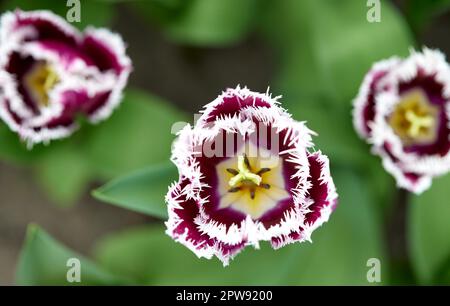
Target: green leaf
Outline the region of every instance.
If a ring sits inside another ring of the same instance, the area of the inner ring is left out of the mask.
[[[26,238],[19,260],[17,269],[16,280],[19,285],[69,285],[73,284],[88,285],[112,285],[120,283],[127,283],[124,279],[116,277],[103,269],[98,267],[90,261],[78,254],[71,251],[57,242],[43,230],[35,225],[29,225]],[[67,272],[71,269],[67,265],[67,261],[71,258],[75,258],[79,259],[81,266],[81,283],[69,283],[67,280]]]
[[[72,25],[82,30],[87,26],[91,25],[94,26],[107,26],[110,22],[114,15],[114,6],[106,1],[92,0],[87,1],[80,0],[80,22],[73,22]],[[1,11],[14,10],[18,8],[25,11],[38,10],[49,10],[66,19],[67,12],[74,6],[67,6],[68,1],[63,0],[58,1],[52,0],[6,0],[1,7]]]
[[[172,133],[172,125],[178,122],[186,121],[185,116],[166,102],[140,91],[134,90],[128,90],[121,105],[108,120],[92,128],[91,135],[86,137],[85,149],[92,168],[103,178],[109,179],[151,165],[167,161],[170,156],[171,143],[175,137]]]
[[[382,9],[381,22],[369,23],[366,18],[368,9],[365,1],[345,0],[341,1],[309,0],[299,1],[293,0],[273,1],[267,10],[266,18],[261,18],[263,33],[276,49],[281,57],[280,63],[281,67],[275,85],[289,103],[308,103],[326,99],[331,102],[346,105],[350,104],[350,100],[355,96],[365,74],[373,62],[395,55],[404,55],[408,53],[408,49],[413,43],[405,23],[389,2],[383,1],[381,5]]]
[[[372,195],[370,190],[361,178],[348,171],[339,169],[335,176],[341,196],[339,206],[329,221],[312,235],[313,243],[292,244],[276,251],[272,250],[265,242],[258,251],[248,247],[232,261],[225,269],[218,260],[198,259],[193,253],[164,234],[164,229],[160,226],[149,226],[132,229],[109,237],[99,243],[95,253],[99,263],[115,273],[129,277],[142,284],[163,285],[283,285],[314,284],[367,284],[366,274],[369,269],[366,265],[368,259],[375,257],[384,263],[378,224],[374,217]]]
[[[450,256],[450,241],[449,237],[450,229],[450,224],[449,220],[450,212],[450,207],[448,199],[450,198],[450,174],[443,177],[434,179],[432,187],[420,196],[413,196],[409,216],[411,253],[417,275],[423,284],[430,284],[437,275],[447,272],[445,271],[439,271],[441,267],[445,266]],[[446,284],[450,284],[448,277]]]
[[[177,172],[175,167],[171,164],[164,164],[141,170],[137,172],[117,179],[94,191],[93,196],[99,200],[119,206],[128,209],[163,219],[167,219],[167,209],[164,198],[170,184],[177,179]]]
[[[191,0],[175,19],[170,22],[165,29],[170,38],[179,42],[192,45],[203,46],[220,46],[234,43],[242,39],[252,29],[254,18],[257,14],[258,5],[258,0]]]
[[[75,203],[78,198],[85,190],[86,186],[92,178],[93,174],[80,149],[76,146],[74,141],[70,142],[65,141],[61,143],[56,142],[52,144],[52,148],[36,162],[35,172],[37,181],[47,193],[53,203],[63,206],[69,206]]]

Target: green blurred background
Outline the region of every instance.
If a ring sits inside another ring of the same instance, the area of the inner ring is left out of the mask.
[[[96,126],[84,126],[71,138],[28,150],[4,124],[0,124],[0,284],[66,284],[66,258],[77,256],[82,259],[82,284],[215,284],[281,285],[286,284],[367,284],[367,259],[377,258],[381,260],[382,284],[450,284],[450,202],[450,175],[434,180],[432,188],[421,196],[408,196],[408,206],[395,187],[395,182],[382,168],[380,160],[370,154],[368,146],[356,136],[351,123],[351,102],[372,62],[394,55],[407,56],[410,48],[431,47],[450,55],[450,0],[381,1],[381,23],[368,23],[366,16],[370,6],[359,0],[81,0],[81,23],[74,25],[82,29],[87,25],[106,26],[120,33],[128,44],[134,68],[123,103],[110,119]],[[320,134],[315,139],[317,147],[330,157],[333,175],[340,195],[340,204],[328,223],[312,234],[313,243],[295,244],[274,252],[265,244],[259,252],[248,248],[225,269],[218,260],[199,260],[189,251],[166,236],[161,219],[165,218],[164,195],[170,182],[176,179],[176,173],[169,162],[172,123],[181,121],[192,122],[192,115],[226,88],[239,84],[264,93],[269,85],[274,95],[283,95],[282,103],[297,120],[307,120],[309,127]],[[1,11],[16,9],[50,9],[64,17],[68,9],[66,0],[2,0],[0,4]],[[91,194],[92,190],[118,177],[110,183]]]

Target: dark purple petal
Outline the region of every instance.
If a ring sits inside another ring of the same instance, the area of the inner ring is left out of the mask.
[[[225,116],[232,116],[239,113],[242,108],[249,107],[263,107],[270,108],[271,104],[258,97],[249,96],[245,98],[243,98],[236,96],[231,96],[229,97],[224,97],[222,103],[216,105],[213,110],[210,111],[207,116],[206,122],[214,122],[217,118]]]
[[[377,92],[377,86],[379,81],[386,75],[387,71],[379,71],[375,73],[374,73],[372,81],[370,83],[370,87],[369,92],[367,96],[367,101],[364,107],[362,112],[364,132],[370,135],[371,129],[369,125],[369,123],[373,121],[375,116],[375,96]]]
[[[81,44],[80,48],[84,54],[86,54],[99,69],[100,71],[104,72],[110,70],[114,71],[119,76],[123,71],[129,67],[124,66],[124,62],[123,64],[120,57],[123,55],[117,54],[118,50],[114,50],[111,45],[88,32],[84,38]],[[120,47],[124,48],[123,46]]]
[[[23,56],[16,52],[12,52],[10,56],[8,61],[5,67],[5,70],[12,75],[16,81],[17,88],[16,89],[23,101],[25,106],[36,115],[39,115],[38,102],[33,100],[31,93],[29,93],[24,83],[24,78],[27,74],[37,62],[35,59],[30,56],[23,57]]]
[[[310,197],[314,202],[307,208],[311,211],[305,215],[305,224],[312,225],[323,216],[323,209],[329,206],[333,208],[336,206],[336,198],[330,193],[335,191],[334,186],[330,186],[331,182],[328,171],[328,164],[320,158],[322,157],[320,153],[314,153],[309,155],[308,159],[310,163],[310,177],[311,187],[308,192]]]
[[[186,234],[186,240],[190,241],[193,245],[199,248],[203,248],[209,246],[208,242],[210,239],[206,234],[202,234],[198,229],[196,223],[195,225],[194,220],[199,214],[199,209],[198,204],[193,200],[185,200],[180,203],[181,209],[174,209],[174,211],[180,219],[181,221],[178,226],[173,229],[173,235],[179,237],[180,237]]]
[[[47,40],[42,40],[38,42],[39,47],[46,51],[50,51],[58,55],[60,63],[65,67],[70,66],[74,61],[79,60],[83,61],[86,65],[91,66],[95,66],[94,60],[86,54],[77,46],[69,45],[59,41]]]
[[[258,219],[265,227],[267,229],[273,226],[281,223],[281,221],[285,219],[285,214],[288,210],[289,211],[295,207],[294,201],[293,201],[292,197],[289,197],[278,202],[277,206],[272,209],[268,211],[262,216]]]
[[[17,11],[14,13],[15,19],[11,28],[13,33],[25,27],[30,27],[34,29],[36,36],[27,38],[27,41],[33,41],[48,40],[57,41],[72,46],[76,46],[78,38],[78,32],[60,17],[50,13],[41,11],[35,12],[27,12]]]
[[[293,231],[287,235],[278,236],[271,239],[271,243],[274,248],[277,249],[285,245],[293,242],[300,241],[304,238],[302,235],[303,229],[301,228],[300,227],[299,231]]]
[[[64,106],[64,110],[63,115],[69,117],[74,117],[79,114],[90,115],[95,112],[100,108],[104,106],[108,99],[110,95],[111,91],[100,92],[91,97],[88,94],[86,90],[81,88],[81,89],[68,90],[62,93],[60,103]]]

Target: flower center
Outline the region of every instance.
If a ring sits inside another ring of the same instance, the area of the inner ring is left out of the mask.
[[[257,188],[261,188],[270,189],[270,184],[262,183],[262,177],[261,175],[271,170],[270,168],[261,168],[257,173],[253,173],[247,156],[244,154],[238,157],[238,170],[231,168],[227,168],[227,171],[233,175],[235,175],[229,180],[229,184],[231,187],[227,192],[235,192],[239,191],[243,189],[248,189],[250,194],[250,198],[253,199],[255,198],[255,193]]]
[[[389,119],[389,122],[394,131],[400,138],[405,145],[426,144],[434,142],[437,137],[437,127],[438,107],[431,104],[430,102],[422,90],[412,90],[404,95],[396,107]]]
[[[59,77],[55,70],[51,66],[51,65],[45,62],[37,62],[33,67],[27,75],[26,74],[25,82],[29,90],[33,96],[39,106],[43,107],[47,107],[50,103],[49,98],[49,93],[55,86],[59,81]]]
[[[257,148],[252,144],[246,144],[253,147],[247,151],[241,150],[233,157],[220,162],[216,167],[218,182],[219,208],[232,208],[250,216],[255,220],[259,218],[269,211],[277,206],[281,201],[290,197],[285,185],[282,159],[277,156],[270,155],[270,152],[262,148]],[[259,156],[248,155],[244,152],[259,152]]]

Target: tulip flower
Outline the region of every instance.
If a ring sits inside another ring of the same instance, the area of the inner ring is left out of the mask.
[[[48,11],[34,11],[26,12],[18,11],[3,13],[0,22],[0,68],[4,73],[0,87],[0,116],[8,126],[30,144],[38,143],[69,136],[77,129],[77,116],[84,116],[92,124],[109,117],[113,110],[120,102],[123,89],[126,85],[131,68],[131,62],[125,51],[124,43],[120,37],[106,29],[88,28],[84,33],[80,32],[60,17]]]
[[[330,174],[328,158],[319,151],[314,151],[312,139],[313,132],[302,122],[295,121],[288,112],[280,106],[279,97],[273,98],[268,94],[255,93],[245,88],[228,89],[212,102],[205,106],[200,117],[193,127],[187,125],[178,133],[178,137],[173,146],[172,159],[179,171],[179,180],[170,187],[166,197],[170,219],[166,222],[168,235],[193,251],[197,256],[208,258],[215,256],[227,265],[232,258],[248,245],[258,248],[261,241],[267,241],[276,249],[293,242],[309,241],[313,231],[327,220],[337,204],[337,193]]]
[[[424,48],[423,52],[414,52],[406,59],[393,58],[376,63],[368,73],[354,102],[354,124],[358,133],[372,145],[373,152],[382,158],[384,168],[395,177],[398,186],[418,194],[429,188],[433,178],[447,173],[450,169],[450,67],[442,53],[438,51]]]

